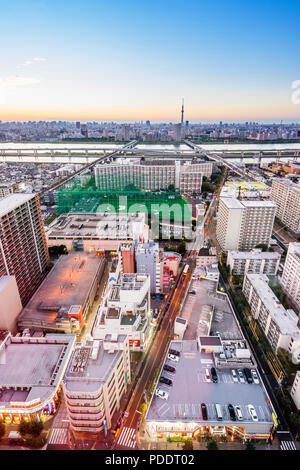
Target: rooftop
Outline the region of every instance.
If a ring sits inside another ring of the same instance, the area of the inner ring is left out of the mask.
[[[242,334],[238,323],[235,317],[229,301],[227,295],[217,291],[217,281],[201,278],[192,280],[190,284],[189,291],[181,311],[180,317],[188,321],[188,327],[184,335],[184,340],[188,340],[195,339],[199,336],[206,336],[210,334],[214,335],[218,333],[222,339],[242,339]]]
[[[254,199],[248,200],[244,199],[240,200],[236,198],[231,196],[227,197],[223,197],[222,193],[220,198],[225,205],[230,209],[234,209],[255,208],[275,208],[277,207],[275,203],[269,200],[258,200]]]
[[[145,215],[140,213],[132,214],[123,213],[69,213],[68,215],[64,214],[57,218],[50,226],[47,231],[47,236],[60,237],[58,236],[68,237],[92,237],[100,239],[109,238],[114,234],[122,235],[130,233],[132,223],[145,223]]]
[[[0,217],[4,216],[18,207],[23,204],[35,197],[35,194],[19,193],[13,193],[1,199],[0,200]]]
[[[276,252],[262,251],[263,250],[257,248],[250,251],[239,251],[229,250],[228,253],[233,259],[258,259],[256,260],[265,259],[280,259],[280,254]]]
[[[261,384],[234,383],[230,369],[223,368],[218,370],[218,383],[208,382],[205,377],[206,368],[210,368],[214,365],[213,354],[198,351],[197,340],[171,341],[170,348],[180,351],[180,359],[176,364],[166,359],[165,363],[176,367],[176,373],[172,374],[164,371],[163,375],[173,380],[173,385],[169,387],[163,384],[159,384],[159,388],[168,392],[169,396],[167,401],[161,399],[154,394],[146,416],[146,421],[202,421],[201,403],[205,403],[208,411],[208,421],[216,422],[216,414],[214,406],[217,402],[221,405],[224,418],[222,424],[224,425],[226,421],[231,423],[228,410],[228,404],[240,405],[244,417],[243,425],[247,422],[253,423],[246,405],[251,404],[255,407],[259,421],[272,423],[271,409],[266,394]]]
[[[75,335],[53,335],[49,334],[42,338],[30,337],[9,337],[2,346],[0,353],[1,357],[0,366],[0,404],[18,401],[30,401],[38,398],[42,401],[48,396],[62,378],[61,375],[69,356],[71,350],[75,341]],[[19,390],[24,387],[26,390]]]
[[[66,386],[67,390],[75,392],[83,392],[87,391],[92,392],[97,391],[107,380],[112,371],[124,352],[119,349],[118,343],[123,343],[126,339],[126,335],[117,335],[116,338],[106,337],[104,342],[95,340],[87,341],[85,345],[78,346],[73,352],[63,379]],[[106,350],[104,343],[106,341],[110,342],[109,346]]]
[[[50,322],[55,322],[58,311],[68,312],[69,308],[73,305],[84,307],[92,285],[102,264],[104,261],[102,257],[97,257],[95,253],[75,252],[71,252],[70,254],[61,256],[36,292],[21,313],[19,317],[19,321],[31,319],[39,319]]]
[[[260,299],[267,309],[270,315],[273,320],[278,326],[282,334],[286,334],[299,337],[300,340],[300,331],[297,325],[297,317],[294,317],[289,311],[285,309],[276,296],[269,285],[269,278],[264,274],[247,274],[246,276],[249,280]]]

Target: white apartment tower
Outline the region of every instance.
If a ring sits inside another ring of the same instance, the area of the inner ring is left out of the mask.
[[[32,194],[28,194],[14,193],[0,200],[0,276],[15,276],[23,307],[26,304],[44,278],[49,261],[49,257],[41,214],[39,199],[38,195]]]
[[[221,197],[219,203],[216,232],[217,239],[223,251],[234,250],[249,250],[253,248],[258,244],[265,244],[269,246],[271,236],[276,212],[276,205],[273,201],[239,200],[234,197]]]
[[[272,201],[274,201],[278,207],[276,215],[281,222],[291,230],[295,233],[300,233],[300,185],[292,182],[286,179],[281,178],[273,179],[270,197]]]
[[[290,243],[289,245],[282,276],[281,283],[284,289],[300,309],[300,243]]]

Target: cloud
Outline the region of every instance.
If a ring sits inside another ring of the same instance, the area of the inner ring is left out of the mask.
[[[35,62],[42,62],[46,61],[46,59],[42,57],[35,57],[32,59],[28,60],[24,62],[23,66],[27,67],[28,66],[34,63]]]
[[[5,78],[0,78],[0,104],[4,104],[7,100],[8,96],[14,94],[18,88],[33,85],[40,83],[40,80],[36,78],[32,77],[13,76],[9,76]]]
[[[40,82],[40,80],[36,78],[28,77],[14,76],[10,76],[3,80],[5,85],[10,86],[23,86],[36,84]]]

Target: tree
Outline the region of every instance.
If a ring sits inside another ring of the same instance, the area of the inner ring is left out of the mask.
[[[4,437],[6,431],[6,427],[4,422],[2,422],[4,421],[0,419],[0,439]]]
[[[30,434],[30,423],[24,420],[21,420],[20,425],[19,423],[18,429],[19,433],[23,436],[27,434]]]
[[[254,247],[257,248],[261,248],[263,252],[266,252],[268,250],[268,246],[265,244],[262,243],[258,244]]]
[[[19,432],[22,436],[29,435],[36,437],[40,435],[42,431],[44,426],[42,422],[36,419],[33,419],[29,422],[28,422],[24,420],[21,421],[18,427]]]
[[[38,437],[41,433],[44,427],[43,422],[36,419],[32,419],[32,420],[30,423],[30,434],[35,437]]]
[[[219,450],[218,446],[216,441],[212,440],[209,442],[208,442],[207,446],[207,450]]]
[[[256,448],[252,441],[251,440],[247,440],[246,442],[246,446],[245,450],[250,451],[256,450]]]
[[[185,439],[184,444],[182,448],[184,450],[193,450],[193,442],[190,440],[186,440]]]

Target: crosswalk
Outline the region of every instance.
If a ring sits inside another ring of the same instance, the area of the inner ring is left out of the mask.
[[[297,450],[294,442],[292,441],[281,441],[280,444],[280,450]]]
[[[131,448],[135,448],[137,444],[136,439],[136,431],[134,428],[124,427],[121,432],[118,440],[117,443],[118,446],[126,447]]]
[[[64,428],[53,428],[51,431],[50,438],[49,436],[48,444],[68,444],[68,429]]]

